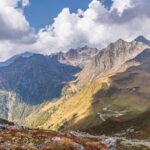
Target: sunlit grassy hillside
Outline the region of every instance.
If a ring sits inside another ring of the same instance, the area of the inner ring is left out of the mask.
[[[139,61],[139,65],[133,66],[129,65],[129,70],[127,66],[129,62],[125,65],[126,70],[120,70],[124,72],[113,74],[113,73],[103,77],[102,76],[90,81],[80,90],[75,93],[69,93],[70,96],[64,96],[60,99],[40,105],[26,120],[27,124],[33,127],[45,128],[57,130],[73,129],[75,130],[80,129],[78,130],[83,130],[100,124],[106,120],[111,117],[118,117],[128,115],[135,115],[144,112],[150,105],[150,87],[149,89],[150,82],[150,66],[149,59],[142,59],[141,63],[138,59],[142,56],[138,56],[136,61]]]
[[[81,121],[85,118],[89,116],[92,118],[85,123],[84,121],[84,126],[88,126],[89,124],[94,123],[95,118],[94,118],[96,114],[91,108],[91,107],[93,100],[93,95],[95,94],[101,89],[104,82],[106,83],[108,82],[108,78],[100,78],[102,79],[97,79],[97,80],[87,85],[78,92],[73,96],[71,98],[67,99],[62,98],[61,100],[53,102],[51,102],[47,104],[46,103],[44,107],[41,107],[42,109],[39,108],[40,111],[38,113],[34,112],[34,115],[29,116],[28,120],[27,120],[29,124],[35,127],[49,128],[54,129],[62,129],[65,127],[70,127],[74,124],[76,124]],[[82,124],[78,125],[81,126],[81,125]]]

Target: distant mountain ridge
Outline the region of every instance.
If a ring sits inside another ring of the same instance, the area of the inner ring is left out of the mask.
[[[59,63],[57,59],[53,57],[44,56],[39,54],[33,54],[32,56],[26,55],[25,56],[25,57],[20,56],[15,58],[14,61],[7,66],[0,67],[0,116],[7,119],[14,120],[11,118],[16,118],[17,121],[17,117],[19,114],[20,118],[24,114],[29,113],[30,111],[25,109],[29,107],[34,107],[35,105],[39,105],[47,101],[47,100],[51,100],[57,98],[61,96],[62,89],[65,87],[68,82],[76,79],[77,78],[73,75],[80,71],[80,68],[69,65]],[[19,112],[16,114],[17,110]],[[18,107],[15,105],[19,105]]]
[[[114,72],[121,67],[121,65],[125,63],[127,61],[135,57],[144,50],[144,49],[149,47],[148,45],[142,42],[139,42],[135,41],[127,42],[121,39],[120,39],[115,42],[110,44],[105,48],[101,50],[99,50],[95,48],[91,48],[87,46],[86,46],[82,48],[75,49],[71,49],[67,52],[65,53],[61,52],[56,54],[55,55],[60,63],[69,64],[73,65],[74,66],[78,66],[83,69],[82,70],[78,75],[78,83],[75,85],[80,88],[85,84],[86,84],[86,81],[94,79],[97,76],[102,75],[109,74]]]
[[[96,55],[99,51],[99,50],[95,48],[91,48],[87,46],[83,46],[85,47],[75,49],[71,49],[67,52],[65,53],[61,52],[56,54],[56,56],[61,63],[65,63],[74,65],[79,66],[83,68],[85,64],[86,63],[91,60],[92,57]]]
[[[68,102],[69,98],[75,96],[87,87],[92,86],[99,78],[104,77],[108,78],[113,75],[119,73],[121,66],[123,69],[125,65],[127,69],[130,67],[134,66],[134,62],[129,64],[126,62],[133,60],[139,56],[139,59],[143,59],[147,53],[140,56],[144,50],[149,48],[149,42],[144,37],[140,37],[135,40],[130,42],[120,39],[101,50],[95,48],[91,48],[86,46],[82,48],[72,49],[65,53],[61,52],[48,56],[44,56],[39,54],[27,53],[20,54],[15,56],[11,58],[7,61],[0,64],[0,117],[12,120],[16,120],[18,121],[21,117],[23,120],[28,116],[32,115],[35,109],[36,117],[32,117],[35,119],[38,115],[36,114],[40,113],[42,107],[46,104],[50,103],[47,107],[51,105],[51,101],[57,99],[58,101],[63,99],[63,105]],[[53,107],[47,111],[47,108],[42,115],[45,120],[38,123],[41,125],[45,124],[47,120],[52,118],[50,117],[54,115],[56,119],[58,115],[57,112],[61,106],[56,104],[57,107]],[[100,83],[96,86],[100,88],[106,87],[102,83]],[[63,122],[67,118],[62,118],[66,115],[60,117],[58,120]],[[79,100],[86,100],[90,98],[88,97],[84,98],[85,93]],[[67,113],[67,106],[63,113],[59,114]],[[95,94],[91,93],[92,97],[94,98]],[[80,101],[79,105],[73,108],[80,107]],[[14,114],[18,114],[17,111],[18,110],[19,114],[18,116]],[[93,90],[97,89],[94,86]],[[54,126],[58,126],[55,123]]]
[[[144,43],[145,44],[149,46],[150,46],[150,41],[143,36],[138,36],[135,40],[135,41]]]
[[[16,55],[5,61],[4,62],[0,62],[0,67],[8,66],[12,63],[18,58],[20,57],[27,58],[28,58],[34,55],[34,53],[28,52],[24,52],[24,53]]]

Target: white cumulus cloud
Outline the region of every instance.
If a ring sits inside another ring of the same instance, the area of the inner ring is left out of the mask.
[[[120,15],[121,15],[124,10],[132,7],[132,3],[131,5],[132,0],[112,0],[113,2],[113,6],[112,4],[111,10],[112,10],[116,9]]]
[[[69,8],[64,8],[58,15],[54,20],[53,24],[48,25],[42,29],[39,30],[35,35],[29,23],[25,18],[23,10],[17,8],[18,2],[22,3],[23,7],[29,5],[29,0],[0,0],[0,22],[1,26],[0,31],[0,52],[1,53],[0,59],[4,59],[17,53],[31,50],[32,51],[41,53],[48,54],[60,51],[66,51],[72,48],[82,47],[86,45],[91,47],[95,47],[100,49],[106,46],[111,42],[113,42],[120,38],[127,40],[131,40],[139,35],[143,35],[150,39],[150,0],[113,0],[113,4],[110,10],[106,9],[99,0],[92,0],[88,7],[85,11],[79,8],[75,13],[70,12]]]
[[[23,45],[31,45],[31,43],[35,42],[35,37],[33,29],[30,26],[29,22],[25,18],[23,10],[20,8],[18,8],[18,4],[21,3],[23,6],[24,7],[28,5],[28,0],[0,0],[0,51],[1,55],[0,56],[0,60],[7,58],[12,55],[22,51],[24,50],[26,46]],[[18,51],[18,47],[22,47],[19,49]]]
[[[110,43],[118,39],[118,38],[122,38],[126,40],[132,40],[137,36],[142,34],[149,38],[150,38],[150,33],[149,35],[150,28],[149,23],[150,25],[150,10],[148,9],[150,6],[150,0],[136,0],[136,2],[133,0],[113,0],[113,4],[110,10],[106,9],[99,0],[93,0],[85,11],[79,9],[76,13],[71,13],[69,8],[64,8],[61,13],[57,17],[52,25],[47,26],[38,33],[38,41],[35,46],[44,53],[47,53],[59,51],[66,51],[71,48],[75,48],[87,45],[92,47],[96,47],[100,49]]]

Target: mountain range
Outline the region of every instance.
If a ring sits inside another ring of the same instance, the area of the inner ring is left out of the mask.
[[[32,127],[59,130],[87,130],[100,125],[108,119],[112,117],[130,116],[145,112],[150,107],[149,103],[150,97],[150,41],[142,36],[138,36],[135,40],[128,42],[120,39],[115,42],[110,44],[105,48],[101,50],[95,48],[91,48],[87,46],[76,49],[71,49],[67,52],[61,52],[46,56],[39,54],[31,53],[27,52],[13,57],[6,61],[0,63],[0,117],[12,121],[25,124]]]

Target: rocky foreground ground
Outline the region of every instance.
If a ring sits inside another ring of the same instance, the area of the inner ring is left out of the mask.
[[[90,134],[86,132],[76,131],[56,132],[56,131],[37,129],[31,129],[27,127],[15,124],[6,120],[0,119],[0,150],[149,150],[150,148],[150,143],[149,130],[148,121],[149,119],[147,118],[146,124],[144,127],[144,131],[142,127],[140,131],[139,130],[132,128],[128,128],[124,130],[122,128],[121,132],[114,133],[110,135],[102,134]],[[104,123],[103,125],[103,130],[104,128]],[[142,125],[142,121],[140,125]],[[146,116],[148,115],[143,115]]]
[[[0,125],[0,150],[107,150],[109,149],[108,146],[100,141],[97,140],[93,140],[89,138],[85,138],[81,137],[81,138],[70,133],[66,133],[51,131],[47,130],[35,129],[30,129],[26,127],[22,126],[14,125]]]

